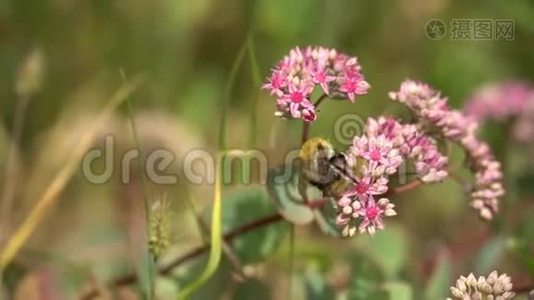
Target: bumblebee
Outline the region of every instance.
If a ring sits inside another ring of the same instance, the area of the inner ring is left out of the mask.
[[[322,138],[312,138],[304,143],[299,154],[301,161],[301,165],[302,177],[312,185],[321,190],[326,197],[331,197],[340,198],[355,182],[354,178],[351,174],[345,154],[336,151],[328,141]]]

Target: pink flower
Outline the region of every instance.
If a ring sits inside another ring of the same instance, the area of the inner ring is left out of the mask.
[[[447,99],[442,97],[440,93],[425,84],[407,80],[402,83],[398,92],[390,92],[390,98],[407,106],[425,123],[429,123],[439,130],[442,136],[449,140],[458,144],[463,148],[470,163],[470,168],[475,176],[475,185],[471,194],[472,200],[471,205],[478,210],[481,217],[485,219],[491,219],[498,210],[498,198],[504,195],[500,165],[494,158],[487,144],[479,139],[477,135],[479,124],[472,118],[459,111],[450,108],[447,104]],[[412,136],[411,149],[412,153],[418,160],[416,167],[418,171],[427,173],[423,180],[435,181],[447,175],[443,172],[439,172],[446,161],[433,146],[434,142],[430,141],[425,137]],[[407,142],[410,144],[410,137]]]
[[[432,182],[437,182],[441,181],[447,177],[448,173],[447,169],[448,165],[448,158],[439,152],[435,140],[426,135],[416,128],[417,126],[409,124],[411,125],[404,125],[403,134],[406,148],[403,148],[407,157],[414,159],[416,171],[422,181],[427,183]]]
[[[336,223],[344,236],[352,236],[356,231],[367,232],[372,235],[378,229],[383,229],[382,215],[391,216],[395,215],[394,206],[385,198],[381,198],[377,203],[374,199],[378,196],[385,194],[388,190],[389,176],[397,172],[399,166],[407,159],[413,160],[420,179],[424,182],[440,181],[447,176],[447,158],[438,151],[435,140],[426,135],[414,124],[402,124],[392,118],[382,117],[377,119],[369,118],[367,122],[362,135],[354,137],[352,146],[347,150],[346,156],[349,169],[352,173],[352,187],[346,190],[345,194],[337,202],[337,213]]]
[[[388,184],[389,180],[384,177],[373,178],[372,176],[368,175],[361,178],[356,178],[356,183],[352,189],[349,189],[345,195],[345,197],[349,197],[356,196],[362,200],[367,200],[370,196],[384,194],[388,189]]]
[[[337,203],[340,213],[335,221],[338,226],[343,226],[348,224],[351,219],[355,219],[359,217],[358,213],[356,211],[361,208],[360,200],[347,196],[343,196]]]
[[[513,137],[518,141],[524,143],[532,143],[534,140],[534,96],[527,104],[524,109],[520,114],[516,122],[513,127]]]
[[[282,95],[277,101],[278,111],[274,114],[276,115],[284,117],[300,118],[306,121],[314,121],[316,117],[315,110],[313,105],[308,98],[311,92],[311,87],[304,85],[299,85],[292,83],[288,84],[287,92]]]
[[[522,112],[529,103],[534,101],[534,87],[525,82],[517,81],[508,81],[504,82],[492,83],[484,85],[475,91],[468,101],[465,107],[464,112],[469,116],[480,122],[488,120],[502,120],[506,118],[516,116]]]
[[[368,118],[365,128],[368,135],[372,135],[376,136],[383,135],[389,140],[396,146],[400,146],[404,141],[402,135],[403,126],[396,120],[390,117],[381,116],[377,119],[372,118]]]
[[[383,216],[395,216],[396,214],[394,209],[395,205],[389,202],[388,198],[381,198],[377,203],[372,197],[362,205],[363,206],[356,211],[363,219],[358,228],[361,234],[367,232],[370,236],[374,235],[377,229],[384,229]]]
[[[518,81],[507,81],[487,84],[479,88],[475,92],[469,99],[464,110],[467,115],[480,122],[484,122],[490,120],[502,121],[512,118],[516,118],[513,127],[513,138],[518,141],[524,143],[531,143],[534,139],[534,86],[526,82]]]
[[[288,86],[288,92],[282,95],[281,99],[294,104],[298,104],[304,101],[309,102],[308,97],[311,92],[311,87],[307,85],[303,84],[299,86],[299,85],[292,83],[291,82]]]
[[[393,147],[393,142],[385,137],[384,135],[376,136],[371,135],[365,136],[359,137],[355,137],[353,141],[353,145],[350,150],[350,155],[353,156],[361,157],[368,161],[368,168],[372,170],[376,169],[378,167],[382,167],[387,174],[391,174],[395,173],[399,165],[403,162],[403,158],[401,157],[398,149]]]
[[[339,87],[339,91],[345,93],[352,103],[354,101],[356,95],[361,95],[366,94],[368,89],[370,85],[356,74],[353,76],[348,76],[342,79]]]
[[[274,70],[268,82],[262,86],[263,89],[267,89],[270,90],[270,95],[282,96],[283,94],[282,88],[286,87],[287,85],[287,79],[283,72],[278,70]]]
[[[383,216],[395,216],[396,212],[394,209],[395,205],[389,202],[388,198],[382,198],[377,202],[372,197],[365,201],[355,200],[349,197],[343,197],[338,202],[338,206],[341,210],[336,220],[337,226],[342,227],[342,236],[353,236],[358,229],[361,234],[366,232],[372,236],[376,231],[378,229],[384,229]]]
[[[336,79],[336,77],[327,75],[327,73],[325,69],[321,69],[314,71],[310,71],[310,74],[314,83],[320,85],[325,94],[329,95],[329,91],[328,84]]]
[[[270,91],[270,94],[277,97],[277,104],[278,110],[274,115],[286,118],[299,118],[309,122],[316,119],[315,107],[310,101],[309,97],[315,86],[319,86],[326,95],[330,95],[335,98],[340,98],[354,100],[356,96],[365,94],[370,85],[365,81],[359,65],[356,58],[340,53],[334,49],[329,49],[321,47],[308,47],[303,51],[298,47],[291,50],[272,70],[272,74],[262,88]]]

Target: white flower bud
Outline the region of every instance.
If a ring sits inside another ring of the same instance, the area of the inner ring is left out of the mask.
[[[467,281],[466,282],[469,286],[474,287],[476,286],[477,280],[473,273],[470,273],[467,278]]]
[[[459,298],[461,298],[463,296],[463,292],[457,288],[455,287],[451,287],[450,290],[453,296]]]
[[[466,284],[465,284],[464,280],[458,279],[456,283],[456,285],[462,292],[466,292],[467,290]]]
[[[496,281],[498,277],[498,275],[497,271],[492,271],[494,272],[491,272],[486,281],[487,281],[488,284],[493,285]]]

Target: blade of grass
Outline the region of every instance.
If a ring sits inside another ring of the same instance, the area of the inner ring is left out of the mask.
[[[212,212],[210,244],[211,246],[207,266],[198,278],[183,289],[178,295],[178,299],[187,299],[192,293],[206,282],[214,273],[219,265],[222,249],[222,204],[221,206],[222,190],[221,177],[224,171],[223,169],[225,157],[224,152],[227,148],[226,131],[226,119],[227,109],[233,87],[237,73],[241,66],[247,49],[247,41],[245,41],[241,47],[230,71],[225,90],[219,126],[219,151],[222,151],[217,159],[216,177],[215,182],[213,208]]]
[[[222,196],[221,175],[221,165],[222,155],[217,161],[216,174],[214,192],[213,208],[211,220],[211,232],[210,243],[211,247],[207,265],[204,270],[198,278],[183,289],[178,295],[178,299],[188,299],[192,293],[204,284],[215,272],[219,264],[221,256],[222,248],[222,207],[221,200]]]
[[[132,93],[139,87],[142,82],[141,78],[136,78],[129,83],[124,85],[118,89],[95,119],[93,123],[81,138],[66,164],[53,179],[49,185],[23,222],[9,239],[0,254],[0,274],[12,260],[33,232],[46,216],[50,208],[54,205],[58,198],[58,196],[63,190],[71,178],[78,168],[80,160],[91,145],[97,133],[106,122],[116,108]]]
[[[143,153],[134,118],[132,105],[129,97],[126,101],[127,109],[127,113],[135,145],[139,153],[137,159],[140,167],[139,170],[139,174],[141,182],[143,195],[143,200],[145,219],[145,229],[147,240],[145,247],[145,253],[147,260],[146,271],[148,283],[141,286],[148,300],[153,299],[154,293],[154,282],[155,259],[148,248],[148,240],[150,233],[150,210],[147,180],[145,176],[145,167],[143,159]],[[121,68],[120,73],[124,84],[127,83],[125,72]],[[141,269],[139,272],[140,279],[143,278]]]
[[[229,73],[228,81],[226,85],[222,106],[222,110],[219,127],[219,147],[221,151],[227,150],[226,135],[227,137],[226,128],[226,118],[227,110],[231,94],[232,89],[234,84],[237,73],[241,66],[247,49],[247,42],[245,41],[241,47]],[[222,156],[223,161],[225,156]]]
[[[209,244],[208,236],[210,233],[210,229],[206,223],[201,217],[196,208],[194,204],[193,198],[190,192],[186,187],[186,193],[188,196],[186,197],[188,206],[192,214],[199,229],[201,237],[205,245]],[[239,258],[233,249],[230,243],[222,239],[222,250],[226,257],[230,262],[233,268],[240,280],[245,280],[246,276],[243,271],[243,266]]]
[[[251,149],[254,147],[256,141],[257,127],[257,119],[256,114],[261,82],[259,69],[254,45],[253,36],[252,34],[249,34],[247,41],[247,45],[252,76],[255,93],[252,100],[249,124],[248,148]]]
[[[250,33],[247,39],[247,45],[251,69],[251,71],[253,78],[253,82],[256,87],[259,87],[261,83],[261,77],[258,64],[254,46],[253,35],[251,34]]]

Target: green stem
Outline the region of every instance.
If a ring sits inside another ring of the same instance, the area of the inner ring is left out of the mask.
[[[13,126],[12,139],[8,149],[7,158],[7,165],[5,171],[5,176],[4,189],[1,202],[2,206],[0,222],[0,243],[9,234],[11,211],[13,204],[13,200],[17,184],[17,180],[18,176],[17,172],[20,167],[16,155],[17,151],[17,147],[20,149],[21,140],[24,126],[27,108],[30,101],[30,97],[21,97],[15,104],[15,109],[13,121]]]
[[[139,164],[139,174],[142,186],[145,223],[146,238],[149,239],[150,233],[150,211],[148,189],[147,181],[145,175],[145,165],[143,159],[143,153],[135,122],[133,115],[133,108],[130,99],[129,97],[126,101],[128,117],[135,145],[139,152],[139,155],[137,159]],[[148,299],[153,299],[154,293],[154,258],[148,248],[148,244],[147,242],[146,253],[148,260],[147,271],[149,283],[148,291],[146,291]],[[124,70],[120,70],[124,85],[127,82]]]
[[[264,217],[250,222],[234,229],[224,234],[223,239],[226,241],[231,241],[235,238],[253,231],[285,220],[279,213],[275,213],[275,214]],[[183,255],[175,259],[158,270],[161,275],[168,275],[177,267],[184,263],[189,261],[203,254],[211,248],[209,243],[195,248]],[[112,284],[113,286],[117,287],[131,284],[136,282],[136,278],[132,273],[123,277],[115,279]],[[80,298],[86,300],[88,299],[92,299],[98,295],[98,291],[92,290]],[[310,207],[315,208],[319,208],[328,203],[328,201],[312,201]],[[291,245],[294,245],[294,236],[293,225],[290,232],[290,252],[294,249]],[[394,189],[394,190],[389,196],[408,191],[408,189]],[[416,184],[410,184],[412,189],[420,185]]]
[[[253,78],[253,83],[255,92],[251,106],[251,110],[250,114],[249,125],[248,148],[251,149],[254,147],[256,141],[257,125],[257,119],[256,114],[260,88],[261,82],[259,69],[252,36],[250,33],[247,41],[247,45],[252,76]]]
[[[289,253],[290,263],[289,268],[290,268],[289,272],[288,289],[288,299],[293,299],[294,278],[295,262],[295,226],[294,224],[290,224],[289,246]]]
[[[219,148],[222,152],[227,149],[226,138],[226,118],[228,106],[231,94],[232,88],[234,84],[237,73],[242,64],[247,48],[247,41],[241,47],[235,60],[230,71],[227,84],[225,90],[223,101],[221,105],[222,109],[221,116],[219,124]],[[224,166],[224,158],[223,156],[222,166]]]

